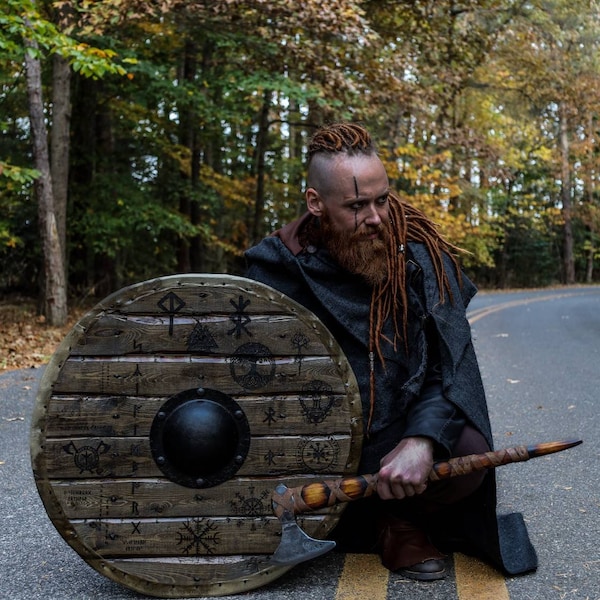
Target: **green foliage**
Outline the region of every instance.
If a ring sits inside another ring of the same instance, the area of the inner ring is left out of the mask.
[[[60,3],[6,0],[0,10],[0,239],[4,263],[21,265],[22,285],[33,285],[39,252],[27,224],[36,220],[30,192],[36,174],[31,168],[23,68],[24,52],[32,52],[42,60],[46,103],[51,96],[53,54],[66,57],[74,73],[68,223],[71,286],[93,286],[110,272],[108,287],[182,269],[238,270],[242,253],[255,236],[281,226],[304,210],[302,192],[307,138],[319,123],[344,118],[364,121],[377,137],[394,188],[432,217],[449,240],[467,250],[462,263],[478,283],[492,286],[545,285],[562,279],[564,217],[561,197],[565,163],[560,144],[558,107],[565,111],[568,129],[568,156],[577,277],[583,281],[600,240],[598,125],[600,117],[599,27],[588,2],[470,0],[459,5],[451,0],[382,2],[376,0],[296,3],[292,11],[287,0],[204,3],[175,0]],[[59,18],[58,8],[74,9],[67,19]],[[52,126],[52,107],[48,104],[48,126]]]
[[[86,77],[100,78],[109,74],[126,75],[127,69],[116,61],[117,53],[109,49],[102,49],[80,41],[61,32],[55,24],[43,17],[36,7],[36,3],[29,0],[5,0],[6,4],[0,15],[0,23],[3,33],[0,37],[0,49],[6,50],[11,60],[21,61],[24,51],[36,58],[42,58],[48,54],[56,53],[68,59],[74,71]],[[21,43],[22,38],[32,43],[25,46]]]

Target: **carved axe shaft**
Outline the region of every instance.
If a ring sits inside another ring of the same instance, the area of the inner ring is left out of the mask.
[[[273,508],[275,513],[279,518],[285,504],[287,511],[292,510],[295,515],[371,496],[377,489],[377,474],[366,474],[312,483],[297,488],[287,489],[286,502],[278,502],[278,491],[273,494]],[[575,441],[562,441],[542,443],[530,446],[520,446],[478,454],[452,458],[447,461],[435,462],[428,478],[430,482],[468,474],[472,472],[492,468],[511,463],[525,461],[537,457],[565,450],[581,444],[582,440]]]

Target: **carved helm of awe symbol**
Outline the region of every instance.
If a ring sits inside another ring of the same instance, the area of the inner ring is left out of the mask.
[[[230,594],[250,590],[274,580],[290,568],[268,560],[279,544],[282,528],[271,507],[271,494],[280,483],[292,487],[324,478],[356,474],[362,441],[361,409],[357,385],[349,365],[335,340],[314,315],[270,287],[243,278],[221,275],[170,276],[134,285],[109,296],[81,319],[60,346],[45,371],[36,402],[32,435],[32,462],[36,482],[49,517],[69,544],[97,571],[133,589],[153,596],[192,597]],[[323,539],[337,523],[343,504],[300,519],[303,530],[314,538]]]

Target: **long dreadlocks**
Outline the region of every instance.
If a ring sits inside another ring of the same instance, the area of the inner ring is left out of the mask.
[[[459,249],[442,238],[434,223],[419,210],[392,193],[389,198],[389,212],[392,225],[390,229],[390,241],[387,253],[387,279],[373,288],[370,310],[369,337],[370,380],[370,412],[367,430],[369,430],[373,414],[375,398],[374,361],[375,352],[383,365],[384,363],[381,341],[385,340],[393,344],[395,349],[399,339],[407,346],[407,329],[408,307],[406,284],[406,261],[405,243],[410,242],[418,242],[425,245],[431,258],[437,281],[440,302],[445,302],[445,293],[453,301],[450,284],[444,264],[444,254],[449,256],[458,274],[459,266],[453,252]],[[352,123],[336,123],[321,128],[313,135],[308,148],[308,167],[310,180],[311,164],[315,156],[322,154],[331,156],[341,152],[351,156],[361,155],[371,156],[377,153],[375,146],[369,133],[363,126]],[[387,339],[382,333],[384,324],[391,315],[393,321],[394,331],[394,340]]]

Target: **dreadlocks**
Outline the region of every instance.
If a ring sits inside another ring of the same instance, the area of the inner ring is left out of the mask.
[[[406,285],[406,259],[405,246],[407,242],[417,242],[425,245],[430,255],[436,276],[439,292],[439,300],[443,304],[446,291],[453,302],[450,284],[444,265],[444,254],[449,256],[457,272],[459,271],[458,263],[452,252],[459,249],[443,239],[432,221],[423,213],[394,194],[389,195],[389,211],[391,224],[390,241],[386,256],[388,277],[373,288],[370,310],[369,335],[370,383],[370,410],[368,432],[373,415],[375,395],[374,366],[375,352],[383,365],[384,361],[381,343],[383,338],[395,347],[398,340],[403,340],[406,348],[408,308]],[[362,155],[371,156],[378,153],[368,131],[360,125],[351,123],[338,123],[323,127],[315,133],[308,146],[308,177],[310,186],[312,163],[320,157],[330,158],[341,153],[351,156]],[[391,316],[394,329],[394,340],[386,339],[382,332],[385,323]]]

